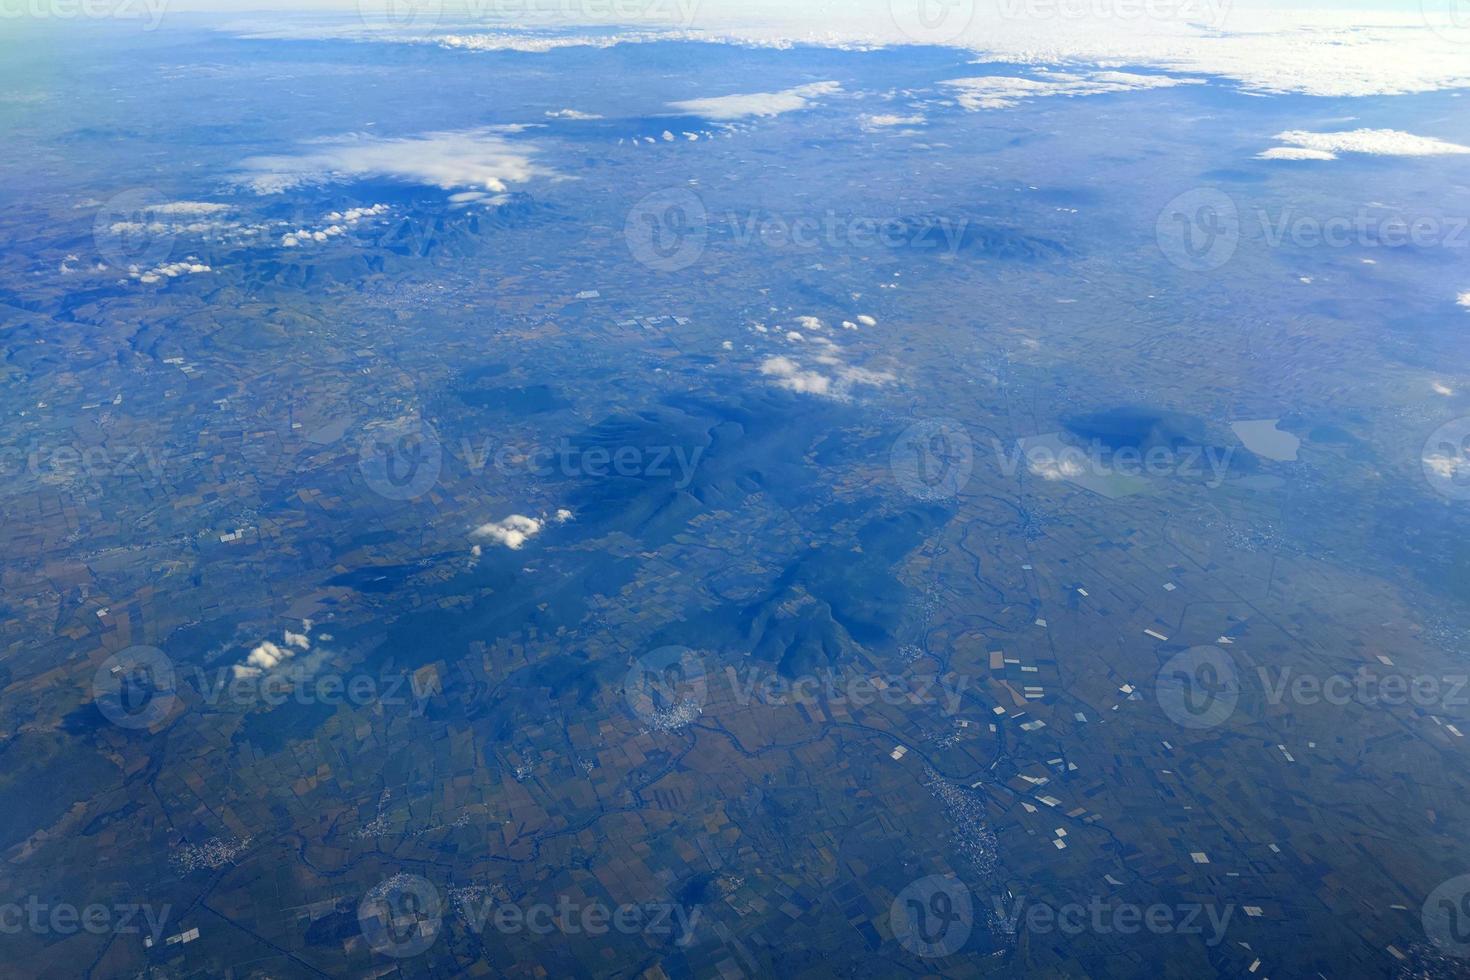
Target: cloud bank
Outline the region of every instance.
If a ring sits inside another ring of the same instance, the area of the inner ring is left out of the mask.
[[[1331,97],[1404,94],[1470,86],[1469,28],[1455,21],[1449,3],[1399,11],[1351,9],[1286,9],[1248,0],[1182,3],[1158,16],[1131,17],[1107,16],[1107,5],[1025,4],[1017,0],[930,6],[927,18],[915,18],[919,0],[846,0],[837,8],[788,0],[703,0],[691,14],[676,3],[637,18],[638,33],[585,32],[579,28],[619,26],[611,15],[598,17],[598,5],[582,5],[556,20],[557,32],[527,32],[508,22],[468,17],[453,0],[444,4],[443,32],[364,25],[357,15],[339,22],[287,22],[277,17],[233,24],[228,29],[247,37],[333,38],[383,42],[447,44],[474,51],[547,51],[573,45],[601,47],[675,39],[727,42],[783,48],[801,44],[856,49],[912,44],[939,44],[965,50],[990,63],[1121,68],[1144,66],[1174,72],[1224,77],[1253,92],[1306,94]],[[357,14],[349,0],[308,0],[308,5]],[[178,0],[208,9],[212,0]]]

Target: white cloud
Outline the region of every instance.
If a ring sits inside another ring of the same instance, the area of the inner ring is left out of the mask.
[[[250,678],[269,677],[273,679],[285,678],[295,682],[300,682],[314,675],[330,657],[330,651],[319,647],[314,650],[310,633],[312,626],[311,620],[303,620],[301,633],[284,630],[282,643],[263,641],[252,649],[242,661],[231,668],[236,678]],[[332,640],[330,633],[320,633],[317,638],[325,642]]]
[[[1435,452],[1431,452],[1423,456],[1423,462],[1425,467],[1441,478],[1447,480],[1457,480],[1463,474],[1470,474],[1470,460],[1462,455],[1454,455]]]
[[[476,33],[472,34],[452,34],[431,38],[432,42],[444,47],[481,52],[511,51],[525,53],[545,53],[565,48],[578,47],[609,48],[617,45],[643,43],[662,39],[664,35],[641,33],[626,33],[606,35],[547,35],[516,33]],[[396,40],[413,41],[422,38],[404,37]]]
[[[496,208],[508,204],[513,198],[508,194],[492,194],[476,191],[468,191],[451,194],[448,199],[452,210],[458,210],[470,207],[472,205],[479,205],[491,208]]]
[[[503,194],[513,185],[551,174],[533,161],[535,147],[506,139],[503,130],[485,128],[466,131],[429,133],[414,137],[388,139],[355,134],[305,145],[299,155],[278,155],[251,157],[243,162],[244,182],[259,194],[277,193],[301,186],[377,177],[436,187],[447,191],[477,190]]]
[[[1066,456],[1053,456],[1049,454],[1037,453],[1035,457],[1027,456],[1027,466],[1030,473],[1048,481],[1070,480],[1083,475],[1085,470],[1080,461]]]
[[[277,672],[295,660],[298,651],[306,652],[311,650],[311,641],[305,633],[295,633],[285,630],[281,645],[271,641],[264,641],[252,649],[243,661],[232,668],[233,675],[240,678],[256,677]],[[307,623],[303,628],[309,630],[311,624]],[[303,664],[303,670],[307,669],[307,665]]]
[[[949,80],[941,84],[957,90],[956,101],[963,107],[972,111],[1011,108],[1031,98],[1060,96],[1069,97],[1089,96],[1203,83],[1202,79],[1157,75],[1144,75],[1113,71],[1088,72],[1045,72],[1032,77],[986,76]]]
[[[829,338],[821,336],[810,338],[817,352],[815,356],[819,363],[830,365],[840,365],[845,363],[842,356],[843,350],[840,345]]]
[[[674,109],[718,121],[731,121],[751,117],[769,117],[805,108],[814,98],[842,92],[840,83],[830,81],[810,84],[775,92],[743,94],[680,101],[669,104]]]
[[[281,647],[270,641],[265,641],[253,649],[242,664],[234,665],[233,672],[236,677],[255,677],[275,670],[282,664],[294,657],[294,652],[288,648]]]
[[[130,267],[129,277],[147,285],[186,275],[207,273],[212,272],[211,266],[201,263],[192,256],[184,261],[162,264],[146,271],[134,266]]]
[[[950,20],[939,20],[933,41],[969,51],[984,61],[1007,64],[1137,66],[1231,79],[1249,91],[1334,97],[1404,94],[1470,86],[1470,65],[1464,42],[1470,31],[1454,24],[1450,3],[1438,10],[1371,11],[1362,5],[1313,8],[1258,0],[1195,0],[1168,5],[1163,16],[1116,17],[1116,4],[1040,4],[1058,14],[1015,17],[1002,4],[977,3],[963,30],[950,37]],[[380,25],[365,27],[357,17],[340,25],[304,25],[277,17],[231,28],[255,37],[329,37],[388,42],[435,43],[477,50],[545,51],[573,45],[598,46],[666,40],[700,40],[788,48],[798,43],[860,50],[924,40],[900,29],[891,0],[843,0],[838,17],[829,5],[778,0],[703,0],[698,7],[698,31],[688,30],[687,2],[644,5],[636,24],[644,33],[532,34],[522,32],[438,36]],[[626,5],[578,5],[586,25],[618,20],[593,9]],[[304,0],[305,4],[353,9],[348,0]],[[177,0],[183,4],[213,8],[216,0]],[[571,16],[557,25],[571,28]]]
[[[599,120],[605,118],[601,115],[597,114],[591,114],[568,108],[555,111],[548,111],[544,114],[549,118],[580,121]]]
[[[801,329],[815,332],[824,329],[825,325],[820,318],[812,316],[797,316],[797,321],[798,325]]]
[[[839,399],[847,399],[852,388],[859,385],[881,386],[893,381],[893,374],[850,365],[847,361],[842,347],[825,336],[805,338],[815,352],[811,357],[820,368],[806,368],[799,361],[783,356],[768,357],[760,364],[760,373],[781,387],[795,392]]]
[[[163,203],[150,209],[159,214],[182,216],[198,216],[224,213],[230,210],[230,206],[223,203],[187,201]]]
[[[1008,108],[1018,105],[1027,98],[1059,94],[1051,84],[1026,78],[1002,76],[981,76],[946,81],[941,84],[960,90],[956,100],[965,108],[973,110]]]
[[[760,366],[761,375],[774,378],[779,386],[795,392],[820,395],[829,395],[832,384],[831,378],[814,371],[803,370],[798,362],[783,356],[767,358]]]
[[[382,215],[391,210],[387,205],[379,204],[363,208],[354,208],[343,211],[333,211],[324,216],[322,224],[315,229],[301,228],[282,236],[281,245],[285,247],[297,247],[305,244],[325,242],[331,238],[343,235],[365,219]]]
[[[917,126],[925,124],[926,120],[923,115],[873,114],[866,114],[859,117],[860,124],[866,129],[879,129],[883,128]]]
[[[233,210],[230,205],[209,202],[182,201],[141,206],[125,220],[111,222],[107,228],[115,235],[147,235],[156,236],[179,235],[217,235],[239,231],[246,227],[237,221],[223,217]]]
[[[1459,294],[1457,301],[1459,306],[1470,309],[1470,290]]]
[[[513,514],[499,521],[486,523],[471,531],[471,538],[481,538],[513,550],[520,550],[526,542],[540,533],[546,524],[543,520],[517,514]]]
[[[845,394],[848,389],[855,385],[883,386],[894,380],[891,374],[859,367],[840,365],[838,371],[839,392]]]
[[[1257,155],[1257,159],[1270,160],[1304,161],[1313,160],[1335,160],[1339,158],[1333,152],[1302,147],[1274,147]]]
[[[1266,151],[1261,157],[1271,159],[1332,159],[1336,154],[1347,153],[1371,155],[1411,157],[1462,154],[1470,153],[1470,147],[1395,130],[1361,129],[1349,132],[1317,133],[1302,131],[1290,131],[1277,134],[1274,138],[1290,146]],[[1305,151],[1315,155],[1309,157],[1300,155],[1287,156],[1282,153],[1301,153]]]

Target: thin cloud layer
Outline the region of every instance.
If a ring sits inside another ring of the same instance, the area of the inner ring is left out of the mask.
[[[776,92],[742,94],[680,101],[669,104],[674,109],[715,121],[731,121],[753,117],[770,117],[806,108],[816,98],[842,92],[840,83],[828,81],[800,86]]]
[[[347,136],[307,145],[299,155],[258,156],[246,159],[242,165],[244,183],[259,194],[278,193],[298,187],[371,178],[385,178],[452,191],[466,190],[505,193],[510,186],[552,174],[534,162],[535,148],[523,142],[512,142],[499,130],[479,129],[466,131],[430,133],[414,137],[389,139],[359,135]]]
[[[921,126],[927,122],[926,118],[920,114],[903,115],[895,114],[866,114],[859,117],[859,121],[864,129],[878,129]]]
[[[1303,161],[1324,160],[1338,160],[1337,154],[1326,151],[1301,147],[1273,147],[1257,155],[1257,159],[1268,160]]]
[[[1049,72],[1032,77],[986,76],[963,78],[946,81],[941,84],[956,91],[956,102],[970,111],[993,110],[1015,107],[1030,99],[1055,96],[1075,97],[1174,87],[1182,85],[1203,84],[1203,80],[1159,75],[1144,75],[1115,71],[1079,72]]]
[[[1414,157],[1465,154],[1470,153],[1470,147],[1395,130],[1377,129],[1360,129],[1347,132],[1321,133],[1290,131],[1277,134],[1274,139],[1290,145],[1270,149],[1259,155],[1263,159],[1294,160],[1332,160],[1342,153],[1383,156]]]

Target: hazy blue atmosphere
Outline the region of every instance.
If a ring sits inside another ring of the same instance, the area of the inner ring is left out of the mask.
[[[0,791],[0,975],[22,977],[1461,977],[1470,975],[1470,342],[1470,10],[1452,3],[1233,6],[1221,0],[999,0],[776,5],[662,0],[205,6],[131,0],[18,0],[0,8]]]

